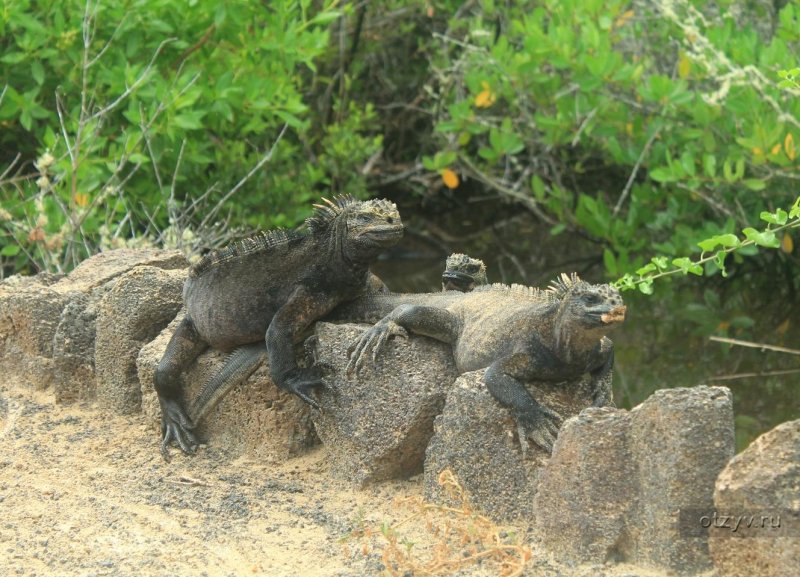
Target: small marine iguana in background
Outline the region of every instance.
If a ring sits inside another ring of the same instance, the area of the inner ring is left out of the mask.
[[[488,284],[487,283],[486,267],[482,260],[473,258],[461,253],[453,253],[446,260],[445,270],[442,275],[442,291],[455,290],[462,292],[470,292],[477,286]]]
[[[240,241],[206,256],[191,268],[183,292],[186,315],[174,334],[156,370],[155,385],[162,411],[162,454],[168,459],[167,447],[173,439],[185,453],[192,453],[196,446],[192,423],[182,406],[180,376],[183,369],[207,347],[233,352],[220,370],[204,388],[204,392],[225,389],[245,379],[268,357],[270,376],[277,386],[293,393],[312,406],[318,405],[309,394],[311,388],[323,384],[320,367],[298,367],[293,349],[312,322],[322,317],[339,304],[363,294],[380,283],[369,271],[369,266],[382,251],[398,242],[404,232],[401,218],[394,203],[384,200],[358,201],[348,195],[315,206],[315,212],[306,222],[309,232],[270,231]],[[195,403],[207,403],[200,397]]]
[[[613,343],[605,335],[624,320],[626,309],[618,291],[609,285],[591,285],[574,275],[562,275],[545,290],[514,285],[488,285],[467,293],[452,292],[396,295],[370,294],[339,306],[332,315],[337,319],[379,321],[352,346],[348,372],[359,371],[370,357],[375,363],[382,347],[391,336],[407,336],[408,332],[428,336],[452,345],[458,373],[487,368],[484,379],[488,390],[503,405],[511,409],[517,420],[523,452],[527,447],[527,437],[549,451],[558,433],[560,415],[536,402],[523,384],[528,381],[568,381],[589,373],[594,406],[604,406],[611,403],[611,385],[613,362]]]
[[[483,261],[461,254],[453,254],[446,260],[446,268],[442,275],[443,283],[443,290],[451,290],[444,286],[446,280],[451,281],[456,290],[464,292],[470,291],[476,286],[486,285],[486,270]],[[189,414],[191,419],[195,424],[201,421],[232,389],[252,373],[242,373],[242,378],[227,379],[215,376],[204,385],[199,395],[192,404]],[[388,295],[392,294],[378,277],[371,273],[367,282],[366,294],[379,294]],[[263,342],[252,345],[247,354],[254,356],[266,356],[266,348]],[[313,347],[314,338],[313,334],[305,343],[308,358],[313,358],[314,354]],[[359,317],[364,315],[359,311]]]

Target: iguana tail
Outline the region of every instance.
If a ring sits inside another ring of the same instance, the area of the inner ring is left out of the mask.
[[[205,383],[200,393],[191,405],[190,416],[195,425],[233,388],[244,381],[268,358],[266,345],[264,341],[242,346],[234,350],[229,356],[222,367]]]

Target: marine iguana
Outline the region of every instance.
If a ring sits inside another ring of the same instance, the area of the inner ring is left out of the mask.
[[[455,290],[462,292],[470,292],[477,286],[488,284],[487,283],[486,267],[482,260],[473,258],[461,253],[453,253],[446,260],[445,270],[442,275],[442,291]]]
[[[192,423],[182,406],[180,376],[182,370],[207,347],[233,352],[205,389],[215,390],[228,383],[227,388],[245,379],[268,357],[271,378],[277,386],[293,393],[312,406],[318,405],[309,394],[311,388],[323,384],[320,366],[299,367],[295,359],[294,346],[312,322],[322,317],[339,304],[363,294],[380,282],[368,271],[369,264],[385,249],[397,243],[404,232],[401,218],[394,203],[384,200],[357,201],[352,196],[339,196],[323,205],[315,205],[315,213],[305,221],[309,232],[269,231],[240,241],[206,256],[191,268],[183,290],[186,314],[170,341],[156,370],[155,385],[162,411],[162,454],[168,459],[167,446],[174,439],[184,452],[192,453],[196,445]]]
[[[593,285],[580,280],[576,274],[563,274],[545,290],[515,285],[488,285],[467,293],[453,292],[395,295],[367,295],[339,306],[332,314],[336,319],[378,321],[352,345],[348,372],[359,372],[369,358],[375,363],[381,350],[391,336],[407,336],[408,332],[428,336],[452,345],[458,373],[487,368],[484,378],[487,388],[497,401],[511,409],[517,420],[521,445],[525,452],[528,438],[549,451],[558,433],[560,416],[534,399],[522,383],[533,380],[560,382],[579,378],[588,372],[594,407],[611,404],[611,385],[613,362],[613,343],[605,334],[624,321],[626,309],[618,291],[609,285]]]
[[[472,291],[474,287],[486,284],[486,269],[483,261],[461,254],[454,253],[448,257],[442,276],[443,282],[443,290],[454,290],[445,286],[445,282],[450,282],[452,287],[463,292]],[[232,379],[215,376],[205,383],[198,396],[192,404],[189,413],[192,422],[197,423],[227,395],[231,389],[252,374],[249,372],[240,378]],[[388,295],[392,294],[379,277],[370,273],[367,283],[367,289],[366,294],[379,294]],[[267,352],[264,341],[250,345],[246,355],[252,357],[265,357]],[[313,359],[315,366],[314,347],[315,338],[313,335],[304,342],[307,358]],[[363,313],[359,312],[357,316],[362,317]]]

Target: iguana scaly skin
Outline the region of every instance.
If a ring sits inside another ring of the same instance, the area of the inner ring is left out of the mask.
[[[370,358],[375,363],[381,350],[390,336],[407,336],[408,332],[428,336],[452,345],[458,373],[487,368],[484,379],[488,389],[498,402],[511,409],[517,420],[523,451],[527,446],[528,438],[550,451],[559,429],[560,415],[536,402],[522,383],[535,380],[559,382],[576,379],[589,373],[594,406],[611,404],[611,384],[613,361],[613,344],[605,335],[624,320],[626,309],[618,291],[609,285],[591,285],[574,275],[563,275],[546,290],[518,286],[488,285],[467,293],[454,292],[396,295],[368,295],[337,307],[332,316],[337,319],[379,321],[364,333],[352,348],[348,372],[359,372]]]
[[[447,258],[445,269],[442,275],[442,291],[454,290],[462,292],[471,292],[475,287],[487,284],[486,267],[482,260],[473,258],[467,255],[458,253],[453,253]]]
[[[347,195],[315,206],[315,213],[306,222],[309,232],[270,231],[241,241],[208,255],[191,268],[183,293],[186,315],[173,336],[156,370],[155,385],[162,411],[162,452],[167,458],[167,447],[174,439],[184,452],[192,453],[196,445],[192,423],[183,407],[179,374],[207,346],[232,353],[223,367],[204,388],[204,393],[225,390],[247,378],[264,360],[268,358],[270,376],[277,386],[293,393],[314,407],[318,404],[309,394],[311,388],[323,384],[320,367],[298,367],[293,348],[312,322],[322,317],[339,304],[363,294],[380,283],[369,271],[368,266],[383,250],[397,243],[402,235],[403,227],[396,205],[386,200],[358,201]],[[196,403],[207,406],[210,400],[199,398]]]

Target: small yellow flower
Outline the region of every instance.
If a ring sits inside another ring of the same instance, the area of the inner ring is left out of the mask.
[[[490,107],[494,104],[496,100],[496,96],[492,93],[488,82],[484,81],[480,83],[483,89],[475,98],[474,103],[476,107],[481,108],[486,108]]]
[[[74,200],[77,205],[81,207],[86,207],[89,203],[89,195],[85,193],[76,193],[74,196]]]
[[[441,170],[441,177],[446,187],[450,189],[454,189],[458,187],[460,182],[458,175],[452,170],[448,168]]]

